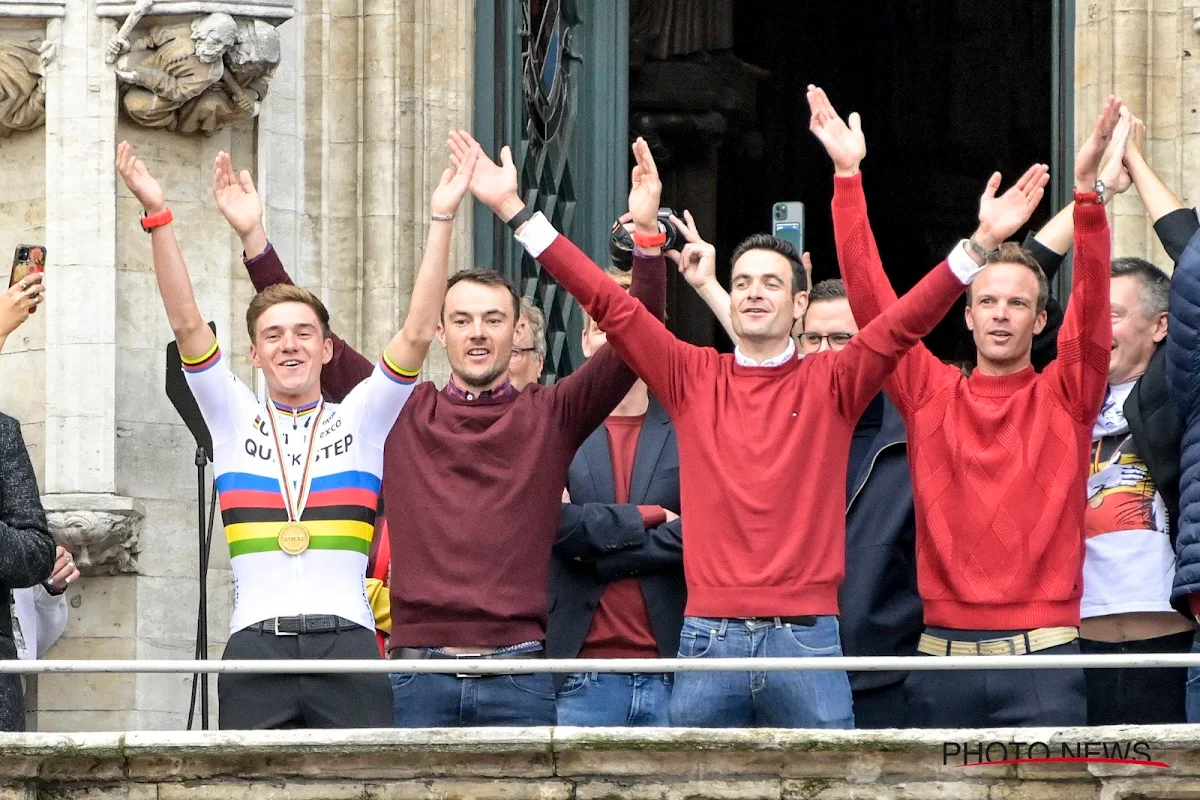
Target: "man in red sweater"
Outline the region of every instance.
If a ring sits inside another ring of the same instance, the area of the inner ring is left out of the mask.
[[[837,595],[844,572],[844,497],[849,446],[855,423],[903,354],[933,328],[961,293],[965,284],[944,263],[839,351],[797,358],[790,330],[806,306],[804,271],[797,253],[786,243],[768,236],[754,237],[735,251],[731,288],[732,324],[741,342],[733,355],[682,343],[554,229],[542,215],[529,213],[518,195],[516,169],[479,160],[471,191],[503,220],[518,227],[518,239],[584,307],[673,418],[680,446],[682,516],[689,521],[684,556],[688,600],[680,647],[680,657],[785,656],[832,656],[840,654]],[[851,691],[844,671],[791,673],[680,672],[671,699],[671,723],[686,726],[852,727]],[[633,186],[651,186],[656,201],[660,182],[647,145],[638,139]],[[635,213],[634,244],[641,250],[663,243],[656,221]],[[796,475],[811,477],[797,490]]]
[[[1022,226],[1040,201],[1048,174],[1037,164],[1010,191],[996,198],[1001,176],[994,173],[981,200],[978,231],[953,250],[949,259],[977,272],[968,295],[966,321],[975,339],[979,365],[969,377],[918,346],[903,360],[886,385],[907,426],[917,518],[917,569],[926,629],[917,650],[927,655],[1052,654],[1078,653],[1083,554],[1085,494],[1092,429],[1106,390],[1112,337],[1109,307],[1110,236],[1097,177],[1101,156],[1121,114],[1120,102],[1111,97],[1076,159],[1075,254],[1072,294],[1058,340],[1058,357],[1038,375],[1030,364],[1031,338],[1045,325],[1046,278],[1030,255],[1005,240]],[[940,727],[1087,724],[1083,674],[1078,670],[912,672],[907,680],[914,725]],[[868,222],[859,166],[867,148],[856,113],[843,123],[821,90],[810,86],[811,127],[835,162],[834,224],[843,277],[856,318],[866,324],[898,303],[884,271]]]
[[[385,442],[382,490],[391,542],[391,630],[388,644],[392,658],[534,658],[543,656],[548,610],[547,583],[568,469],[577,448],[620,402],[637,378],[612,349],[604,346],[576,372],[550,387],[534,382],[517,391],[508,377],[520,298],[510,283],[492,270],[467,270],[450,278],[438,332],[453,374],[441,391],[430,381],[417,385]],[[556,722],[555,692],[550,674],[521,674],[462,679],[453,675],[403,673],[391,675],[395,724],[402,727],[447,727],[463,725],[552,725]],[[257,289],[290,280],[262,227],[262,206],[248,173],[242,172],[240,197],[227,197],[220,208],[245,245],[247,269]],[[322,371],[322,385],[332,400],[340,399],[369,374],[372,365],[334,334],[333,355]],[[665,301],[665,264],[660,252],[651,248],[634,261],[631,299],[661,317]],[[657,194],[647,203],[644,190],[630,194],[630,209],[649,225],[657,219]],[[616,550],[641,544],[641,538],[596,543],[599,549]]]

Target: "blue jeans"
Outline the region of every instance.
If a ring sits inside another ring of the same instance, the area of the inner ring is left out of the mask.
[[[669,725],[669,705],[672,681],[671,674],[651,673],[576,673],[570,675],[558,695],[558,724],[567,726],[634,727],[664,727]]]
[[[672,725],[686,727],[732,727],[854,728],[852,694],[845,670],[811,672],[677,672],[670,707]],[[808,627],[767,619],[747,620],[685,617],[679,652],[679,658],[784,657],[833,657],[841,655],[839,622],[835,616],[819,616],[814,626]]]
[[[450,674],[416,673],[390,674],[395,726],[409,728],[474,726],[551,726],[556,724],[555,693],[551,673],[461,677]]]
[[[1186,698],[1186,716],[1189,723],[1200,722],[1200,667],[1189,667],[1187,673]],[[1192,645],[1192,653],[1200,653],[1200,631],[1198,631]]]

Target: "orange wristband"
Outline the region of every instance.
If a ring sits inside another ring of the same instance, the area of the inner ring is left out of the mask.
[[[169,224],[173,221],[173,215],[170,209],[166,209],[151,215],[144,212],[140,220],[141,225],[146,232],[150,232],[154,229]]]

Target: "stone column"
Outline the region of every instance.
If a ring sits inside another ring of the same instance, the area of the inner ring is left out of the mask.
[[[1076,5],[1075,122],[1077,145],[1090,131],[1103,98],[1115,91],[1148,126],[1147,158],[1153,168],[1186,205],[1193,205],[1200,185],[1200,117],[1192,111],[1200,101],[1200,75],[1194,62],[1200,55],[1200,35],[1196,29],[1197,4],[1172,0],[1100,0],[1096,2],[1081,2]],[[1134,189],[1116,200],[1113,207],[1114,255],[1142,256],[1169,270],[1172,264],[1157,239]]]

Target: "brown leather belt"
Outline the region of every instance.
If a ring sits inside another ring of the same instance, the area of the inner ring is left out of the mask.
[[[541,649],[533,651],[515,652],[508,652],[502,651],[487,653],[471,653],[457,654],[440,651],[435,648],[423,648],[401,647],[389,652],[388,659],[398,660],[456,659],[460,660],[473,659],[539,659],[545,657],[545,651]]]
[[[1022,634],[979,641],[965,641],[949,640],[923,633],[918,644],[917,651],[922,654],[934,656],[970,656],[1023,655],[1070,643],[1079,638],[1078,629],[1073,627],[1052,627],[1035,629]]]

